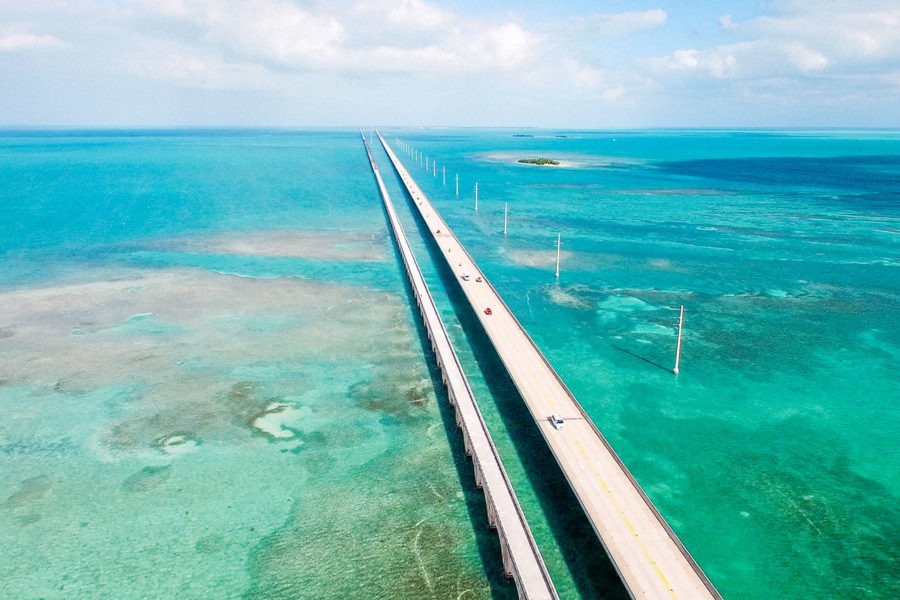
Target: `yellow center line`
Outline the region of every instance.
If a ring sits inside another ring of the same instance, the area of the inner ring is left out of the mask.
[[[653,566],[656,572],[665,585],[671,596],[677,600],[677,597],[667,579],[653,558],[630,521],[626,516],[607,485],[589,458],[585,450],[571,431],[567,431],[569,435],[591,467],[592,472],[601,483],[610,499],[623,520],[629,528],[649,561]]]

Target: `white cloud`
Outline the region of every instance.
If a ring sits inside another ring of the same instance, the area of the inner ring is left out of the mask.
[[[695,49],[688,49],[678,50],[669,56],[659,59],[647,61],[650,66],[656,70],[695,73],[711,76],[719,79],[737,76],[739,57],[747,52],[753,44],[737,44],[735,45],[721,46],[709,51],[702,51]]]
[[[786,43],[797,42],[823,55],[833,57],[837,63],[862,63],[900,57],[900,6],[895,2],[845,2],[837,3],[824,1],[816,3],[802,2],[793,2],[777,5],[779,12],[738,24],[737,29],[740,34]]]
[[[170,18],[182,18],[190,16],[191,10],[184,0],[134,0],[133,4],[136,9],[158,14]]]
[[[824,55],[808,47],[801,42],[777,43],[766,40],[716,46],[708,50],[687,49],[674,51],[670,56],[646,62],[658,73],[668,71],[683,72],[720,79],[751,78],[749,79],[811,74],[827,68],[831,61]]]
[[[496,27],[491,27],[479,32],[473,36],[466,36],[470,39],[460,39],[460,52],[465,47],[466,62],[475,65],[480,64],[482,69],[496,67],[503,69],[514,69],[536,57],[536,47],[540,44],[538,36],[526,31],[517,24],[510,23]]]
[[[254,0],[229,6],[215,5],[208,13],[208,34],[242,56],[271,61],[281,65],[326,66],[332,62],[344,36],[344,29],[337,19],[328,15],[317,15],[299,8],[288,2],[271,2],[267,0]]]
[[[138,0],[133,5],[135,25],[147,27],[142,21],[148,17],[158,19],[157,28],[153,33],[161,37],[171,35],[170,24],[174,22],[189,26],[181,36],[182,43],[205,51],[218,50],[223,57],[232,57],[237,62],[249,59],[280,66],[317,68],[331,64],[344,38],[344,30],[337,18],[328,14],[317,14],[286,0],[196,0],[190,3],[179,0],[166,0],[162,2]]]
[[[0,51],[7,52],[15,52],[29,50],[34,50],[52,48],[63,46],[63,42],[55,36],[49,35],[37,35],[25,33],[14,33],[0,37]]]
[[[576,89],[588,92],[592,92],[604,100],[617,100],[628,94],[629,88],[619,77],[611,75],[608,71],[586,65],[577,61],[567,61],[563,66],[563,71],[571,83]]]
[[[738,77],[756,78],[829,72],[848,74],[859,69],[900,60],[900,4],[893,2],[859,0],[853,3],[829,0],[789,0],[771,3],[772,13],[742,22],[736,22],[730,14],[719,18],[721,29],[747,41],[704,49],[682,49],[651,63],[657,68],[704,73],[715,78]]]
[[[375,22],[388,25],[393,29],[409,32],[430,32],[454,25],[456,18],[452,13],[424,0],[360,0],[354,3],[352,11],[370,23]]]
[[[810,48],[802,42],[794,42],[785,44],[784,50],[787,57],[794,66],[800,71],[804,73],[808,73],[824,69],[830,65],[831,61],[822,53]]]
[[[687,49],[685,50],[677,50],[669,57],[665,57],[663,60],[664,65],[672,69],[678,70],[687,69],[694,69],[700,66],[699,51],[695,49]]]
[[[721,27],[726,30],[735,30],[738,26],[733,20],[733,16],[729,14],[725,14],[727,15],[722,15],[717,19]]]
[[[411,44],[405,45],[393,41],[364,48],[346,48],[341,50],[333,66],[337,71],[396,72],[427,74],[461,74],[493,71],[510,72],[526,68],[539,57],[544,41],[542,37],[526,30],[514,22],[497,26],[470,25],[466,27],[455,27],[424,45]]]
[[[526,64],[542,48],[543,38],[514,22],[494,23],[462,19],[432,3],[421,0],[362,0],[332,4],[314,4],[305,8],[287,0],[199,0],[189,3],[178,0],[169,0],[159,3],[148,0],[134,0],[132,7],[135,27],[158,37],[174,36],[181,45],[183,54],[218,54],[223,61],[259,63],[274,70],[316,70],[338,72],[432,72],[436,70],[461,73],[493,69],[514,70]]]
[[[104,13],[97,21],[97,30],[107,29],[99,36],[111,51],[99,60],[96,45],[83,44],[95,54],[78,61],[82,64],[93,61],[112,74],[113,70],[136,83],[142,80],[158,89],[219,90],[287,97],[297,93],[310,99],[336,93],[362,96],[386,94],[388,86],[404,85],[407,92],[423,95],[426,89],[445,86],[444,96],[455,86],[472,85],[496,89],[523,81],[547,48],[547,38],[510,19],[465,19],[423,0],[409,0],[395,4],[386,0],[300,3],[286,0],[159,0],[126,0],[112,13]],[[366,91],[358,89],[360,80],[376,82]]]

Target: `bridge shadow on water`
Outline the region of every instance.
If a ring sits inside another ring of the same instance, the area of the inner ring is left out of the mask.
[[[455,421],[455,409],[450,405],[449,394],[443,383],[440,370],[410,284],[403,269],[403,261],[399,250],[393,242],[393,233],[388,226],[395,258],[401,271],[406,296],[413,314],[413,323],[425,358],[443,426],[451,450],[451,455],[463,495],[464,503],[475,534],[476,546],[491,589],[491,598],[498,600],[513,600],[517,598],[516,588],[512,580],[505,576],[499,539],[496,532],[489,524],[484,494],[476,485],[473,464],[465,451],[463,435]]]
[[[463,293],[455,276],[443,258],[441,249],[432,237],[396,172],[392,168],[390,173],[400,187],[443,286],[448,296],[509,435],[510,439],[562,555],[580,598],[622,600],[630,598],[626,589],[558,465],[500,358]],[[463,450],[461,433],[457,430],[452,408],[443,400],[447,397],[439,376],[434,370],[435,386],[441,390],[442,416],[454,450],[459,456],[457,468],[464,488],[474,485],[473,469]],[[488,521],[482,495],[478,491],[479,501],[477,509],[469,502],[469,491],[464,490],[470,513],[478,530]],[[498,539],[493,535],[494,556],[487,556],[488,544],[479,542],[479,549],[486,568],[490,570],[499,562],[500,551]],[[423,345],[431,365],[434,361],[430,344],[422,328]],[[421,329],[421,319],[416,317]]]

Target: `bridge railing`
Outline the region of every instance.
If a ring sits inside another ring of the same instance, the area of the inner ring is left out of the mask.
[[[504,495],[510,500],[520,527],[526,538],[530,553],[534,556],[550,598],[557,598],[555,588],[506,471],[475,398],[423,275],[400,225],[399,218],[392,204],[366,140],[363,136],[366,151],[384,201],[384,205],[418,306],[448,389],[448,394],[456,410],[458,424],[463,431],[467,452],[472,458],[478,484],[484,493],[491,525],[497,529],[501,544],[504,568],[514,580],[521,598],[528,597],[524,590],[523,579],[525,574],[521,572],[515,549],[511,547],[503,518],[498,514],[496,493],[485,474],[485,458],[473,443],[472,424],[464,417],[465,409],[459,406],[461,390],[465,402],[476,416],[475,423],[490,452],[490,462],[499,472],[504,489]]]

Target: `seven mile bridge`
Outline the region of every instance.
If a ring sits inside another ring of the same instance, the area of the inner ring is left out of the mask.
[[[631,596],[637,599],[721,599],[720,595],[598,429],[470,256],[380,134],[379,138],[435,243],[452,271],[544,438]],[[553,424],[553,415],[562,416],[564,427]]]

